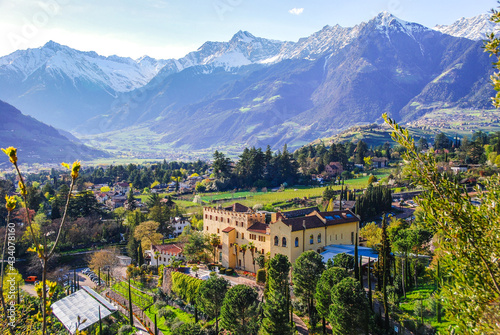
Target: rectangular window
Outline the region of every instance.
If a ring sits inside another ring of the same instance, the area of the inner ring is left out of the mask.
[[[259,236],[259,241],[261,242],[265,242],[266,241],[266,237],[264,236]]]
[[[351,244],[354,244],[354,232],[351,232]]]
[[[337,242],[338,238],[338,235],[336,233],[335,235],[335,239]]]
[[[242,233],[241,236],[242,239],[244,239],[244,233]]]
[[[207,224],[206,228],[207,232],[209,228]]]
[[[222,262],[222,252],[219,252],[219,262]]]
[[[220,229],[218,227],[217,231],[218,235],[220,233]]]
[[[236,232],[236,238],[239,238],[239,234],[240,233]]]

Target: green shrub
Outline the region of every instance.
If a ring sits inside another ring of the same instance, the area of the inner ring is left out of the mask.
[[[121,327],[120,328],[118,332],[118,335],[129,335],[133,333],[134,329],[129,325],[124,325]]]
[[[256,282],[260,284],[264,284],[266,281],[266,273],[265,269],[260,269],[257,271],[256,278]]]
[[[103,325],[102,328],[102,332],[99,332],[99,330],[97,330],[96,334],[101,335],[113,335],[113,332],[108,325]]]
[[[155,309],[159,311],[160,310],[167,305],[166,302],[159,300],[161,301],[157,301],[154,305],[154,307],[157,308]]]
[[[225,274],[226,272],[226,268],[222,267],[219,268],[219,273],[221,274]]]

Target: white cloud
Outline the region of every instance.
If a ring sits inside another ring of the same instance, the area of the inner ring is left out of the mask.
[[[290,10],[289,9],[289,13],[293,14],[294,15],[299,15],[303,13],[304,9],[305,8],[294,8]]]

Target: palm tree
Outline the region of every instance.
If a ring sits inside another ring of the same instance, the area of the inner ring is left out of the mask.
[[[246,271],[245,260],[245,255],[247,248],[248,250],[248,245],[245,244],[240,246],[240,251],[242,252],[243,256],[243,267]]]
[[[215,235],[214,233],[210,235],[210,239],[209,242],[212,247],[212,250],[214,259],[214,263],[216,263],[216,255],[218,246],[221,244],[220,238],[216,233]]]
[[[252,240],[250,243],[249,241],[248,247],[251,253],[253,266],[254,268],[254,273],[256,272],[255,269],[255,252],[256,248],[254,243]]]

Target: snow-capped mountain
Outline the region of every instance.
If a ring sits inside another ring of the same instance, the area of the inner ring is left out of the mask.
[[[489,20],[491,15],[489,14],[484,14],[469,18],[465,18],[463,17],[450,25],[436,25],[433,29],[442,33],[457,37],[461,37],[466,38],[473,40],[481,40],[485,39],[486,34],[496,31],[498,29],[497,25]]]
[[[404,21],[384,11],[371,20],[352,27],[328,26],[313,34],[296,42],[278,41],[257,37],[246,31],[239,31],[227,42],[206,42],[198,49],[179,59],[157,60],[147,57],[135,60],[113,56],[104,58],[93,52],[82,52],[50,42],[42,48],[19,51],[0,59],[0,98],[44,122],[68,130],[76,130],[82,134],[106,133],[101,141],[107,141],[112,130],[121,131],[133,126],[156,134],[149,141],[162,141],[178,147],[204,148],[214,146],[251,144],[257,146],[307,143],[314,139],[360,122],[374,122],[384,111],[400,120],[423,114],[440,104],[481,108],[488,103],[491,89],[488,82],[491,61],[479,46],[481,42],[451,36],[415,23]],[[469,20],[468,31],[483,21]]]
[[[227,42],[206,42],[196,51],[190,53],[178,61],[186,68],[197,65],[212,65],[217,67],[232,68],[239,67],[256,63],[260,63],[278,54],[284,46],[293,45],[293,43],[273,40],[257,37],[246,31],[239,31]]]
[[[151,80],[166,64],[166,60],[158,60],[145,56],[136,60],[129,58],[114,56],[107,57],[101,56],[94,52],[82,52],[49,40],[43,47],[25,50],[19,50],[9,55],[0,58],[0,74],[11,72],[13,76],[18,75],[24,82],[41,68],[54,75],[63,74],[73,80],[87,80],[110,88],[116,92],[126,92],[142,86]]]
[[[373,20],[369,21],[368,25],[373,24],[377,30],[382,32],[387,35],[391,32],[396,32],[403,33],[409,36],[412,36],[416,33],[421,33],[425,32],[430,29],[417,23],[409,22],[400,19],[396,17],[388,12],[384,11],[377,15]]]

